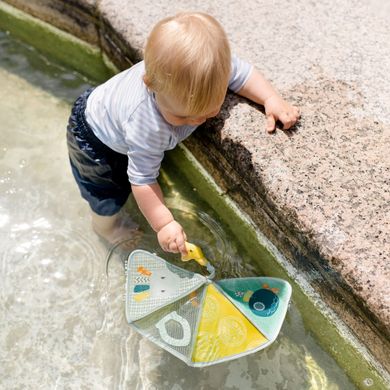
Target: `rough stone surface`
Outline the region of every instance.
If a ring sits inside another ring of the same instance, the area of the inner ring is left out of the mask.
[[[61,29],[74,35],[83,40],[93,44],[98,44],[99,40],[97,25],[97,21],[95,17],[96,7],[97,0],[70,0],[66,1],[60,0],[41,0],[37,1],[15,0],[3,0],[6,2]]]
[[[121,65],[141,59],[143,46],[150,28],[161,18],[183,10],[202,10],[215,16],[224,26],[230,38],[233,51],[257,66],[288,100],[302,108],[302,118],[294,132],[278,131],[271,136],[264,132],[265,120],[261,108],[230,96],[219,117],[205,126],[192,141],[198,149],[210,148],[210,155],[225,155],[227,162],[215,160],[218,167],[231,166],[242,179],[241,187],[249,190],[227,187],[228,192],[238,193],[247,204],[250,214],[256,218],[258,211],[253,206],[258,199],[266,206],[268,218],[281,232],[278,237],[274,228],[272,239],[288,241],[293,249],[285,252],[312,263],[312,272],[318,272],[317,284],[338,293],[327,300],[341,315],[344,310],[347,321],[385,365],[389,366],[388,338],[390,334],[390,271],[389,264],[390,242],[390,159],[388,149],[390,138],[390,83],[388,73],[390,66],[390,37],[388,25],[390,4],[379,0],[326,1],[318,2],[276,0],[272,2],[249,0],[245,2],[184,0],[180,2],[145,1],[101,0],[96,4],[102,23],[102,45],[110,53],[128,57]]]

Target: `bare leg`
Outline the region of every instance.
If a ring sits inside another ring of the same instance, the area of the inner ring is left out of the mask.
[[[92,226],[94,231],[101,237],[107,241],[112,244],[117,243],[120,241],[127,240],[133,241],[132,238],[136,241],[138,241],[142,233],[138,230],[138,226],[129,218],[126,218],[121,212],[116,214],[112,216],[102,216],[95,213],[91,210],[92,216]]]

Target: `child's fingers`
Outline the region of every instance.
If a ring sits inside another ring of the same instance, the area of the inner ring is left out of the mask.
[[[179,252],[179,249],[177,244],[176,241],[171,241],[168,245],[168,249],[167,251],[172,253],[176,253]]]
[[[185,242],[184,238],[179,238],[177,239],[172,241],[168,244],[166,252],[176,253],[180,252],[181,254],[186,255],[187,253],[186,247],[185,246]]]
[[[177,246],[179,251],[182,255],[187,255],[187,251],[184,243],[182,244]]]
[[[283,128],[285,130],[289,129],[295,122],[296,120],[292,113],[288,112],[285,112],[280,115],[279,119],[283,124],[284,125]]]
[[[187,253],[186,247],[185,244],[186,236],[185,238],[185,234],[183,231],[183,235],[180,236],[176,238],[176,243],[177,247],[181,254],[186,255]]]
[[[169,252],[170,250],[169,251],[169,246],[163,243],[160,243],[160,245],[164,252]]]
[[[267,116],[266,131],[270,133],[274,131],[276,123],[274,116],[272,114],[268,114]]]

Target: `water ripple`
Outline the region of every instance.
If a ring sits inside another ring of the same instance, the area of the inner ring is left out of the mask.
[[[3,284],[0,295],[0,301],[10,315],[16,316],[23,315],[32,308],[36,311],[40,312],[52,309],[58,310],[66,306],[81,305],[86,298],[99,288],[103,264],[98,260],[102,258],[95,245],[78,231],[59,226],[55,226],[48,220],[41,218],[30,224],[14,224],[6,244],[1,253],[1,278]]]

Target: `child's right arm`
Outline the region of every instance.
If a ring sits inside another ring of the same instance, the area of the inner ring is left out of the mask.
[[[158,183],[143,185],[132,185],[132,191],[139,208],[153,229],[157,234],[158,240],[160,245],[164,251],[170,252],[186,254],[185,244],[186,236],[184,231],[180,224],[176,222],[172,214],[167,207],[166,207],[161,189]]]

